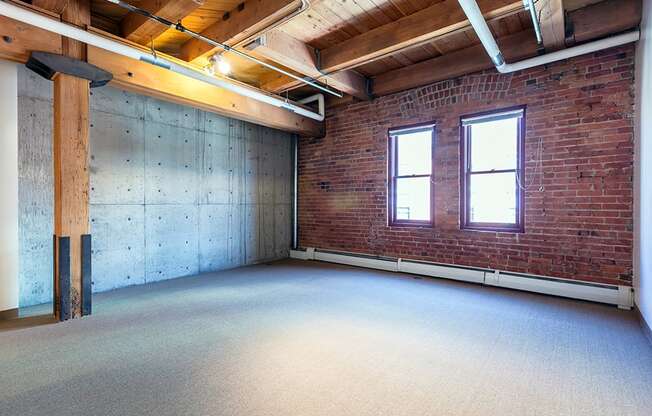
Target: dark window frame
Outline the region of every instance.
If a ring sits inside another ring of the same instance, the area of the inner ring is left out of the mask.
[[[435,190],[434,181],[435,152],[436,138],[436,123],[432,121],[428,122],[390,128],[387,132],[388,142],[388,167],[387,200],[388,225],[395,227],[419,227],[432,228],[434,225],[434,194]],[[431,130],[431,165],[430,174],[408,175],[398,176],[398,146],[397,133],[404,132],[426,131]],[[397,207],[396,194],[397,180],[401,178],[409,178],[412,177],[430,177],[430,197],[429,201],[430,215],[430,220],[413,220],[397,219]]]
[[[519,184],[519,179],[521,184],[525,183],[525,144],[526,122],[526,105],[505,108],[460,116],[460,123],[460,229],[466,230],[520,233],[525,233],[525,193]],[[464,120],[476,118],[488,118],[492,116],[499,117],[503,114],[509,114],[520,110],[523,114],[520,116],[517,141],[517,169],[495,170],[476,172],[471,172],[470,168],[471,143],[470,126],[465,126]],[[470,179],[472,174],[494,174],[502,172],[515,172],[518,178],[515,182],[516,196],[516,222],[512,224],[470,222]]]

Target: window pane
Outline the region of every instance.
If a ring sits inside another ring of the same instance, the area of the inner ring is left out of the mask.
[[[396,194],[396,219],[401,220],[415,220],[430,221],[430,177],[419,177],[417,178],[401,178],[397,179]]]
[[[432,130],[428,130],[414,133],[401,134],[397,136],[398,160],[398,176],[411,175],[431,174],[431,158],[432,153],[431,149],[432,143]]]
[[[491,223],[512,224],[516,224],[516,179],[514,171],[505,173],[479,174],[470,176],[470,196],[469,211],[470,221],[476,223]]]
[[[471,171],[475,172],[480,171],[511,169],[517,169],[518,125],[518,117],[513,118],[483,122],[478,122],[471,125]]]

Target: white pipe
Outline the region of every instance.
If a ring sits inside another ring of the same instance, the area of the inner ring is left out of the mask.
[[[120,55],[152,64],[209,84],[225,89],[246,97],[278,107],[318,121],[324,121],[324,113],[316,113],[277,96],[256,89],[219,78],[214,77],[199,71],[178,64],[172,61],[145,53],[137,49],[64,23],[54,20],[32,11],[8,3],[3,0],[0,4],[0,15],[32,25]]]
[[[305,104],[316,101],[318,102],[318,110],[319,114],[325,114],[325,99],[323,94],[319,93],[318,93],[311,96],[309,96],[298,101],[301,104]]]
[[[471,25],[474,29],[482,44],[489,55],[494,65],[498,66],[504,64],[504,58],[484,18],[480,9],[475,0],[457,0],[465,13]]]
[[[475,0],[458,0],[458,1],[488,54],[491,58],[497,70],[501,73],[509,73],[581,55],[633,42],[638,41],[640,34],[638,30],[615,36],[608,38],[595,41],[543,55],[523,60],[515,63],[509,64],[505,63],[503,56]]]
[[[509,64],[506,63],[497,67],[498,71],[502,73],[509,73],[557,61],[571,58],[577,56],[629,43],[638,41],[640,34],[638,30],[584,44],[550,53]]]

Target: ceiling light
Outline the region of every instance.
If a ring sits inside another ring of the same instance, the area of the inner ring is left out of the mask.
[[[221,54],[213,54],[209,59],[209,64],[205,68],[206,72],[212,75],[219,72],[224,75],[228,75],[231,71],[231,66],[227,59]]]

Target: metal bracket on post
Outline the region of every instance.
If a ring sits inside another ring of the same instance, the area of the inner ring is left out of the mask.
[[[64,321],[71,318],[71,312],[70,279],[71,275],[70,262],[70,237],[55,237],[57,248],[56,246],[55,254],[57,257],[56,267],[58,271],[56,276],[58,287],[58,296],[55,300],[55,309],[58,313],[58,317],[59,321]]]
[[[92,255],[92,240],[90,234],[85,234],[81,236],[81,287],[82,291],[81,296],[81,310],[82,316],[90,315],[92,312],[92,261],[91,263]]]

